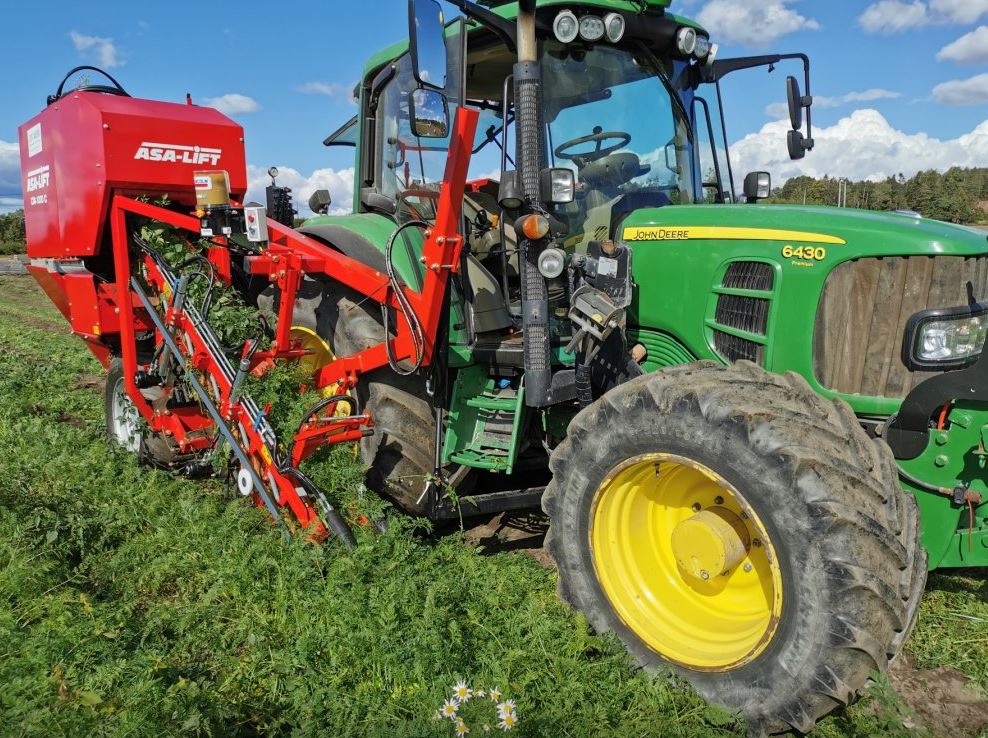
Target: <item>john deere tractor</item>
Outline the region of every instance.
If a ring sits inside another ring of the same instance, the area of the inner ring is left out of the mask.
[[[745,176],[742,198],[735,193],[721,106],[721,80],[740,70],[791,63],[802,73],[785,81],[793,128],[783,145],[796,160],[813,148],[809,60],[799,53],[722,60],[704,28],[667,10],[671,0],[563,0],[473,3],[450,0],[464,15],[448,22],[435,0],[410,1],[410,38],[370,58],[358,87],[359,113],[323,143],[354,148],[356,173],[352,215],[312,217],[300,231],[417,289],[432,266],[421,262],[421,233],[434,219],[449,158],[450,119],[460,107],[478,111],[480,118],[462,211],[465,245],[439,337],[442,359],[425,373],[378,371],[357,389],[378,427],[361,448],[370,483],[408,512],[437,518],[523,507],[538,497],[550,521],[547,546],[558,567],[561,594],[599,631],[615,633],[643,665],[672,668],[708,699],[743,711],[753,732],[809,731],[821,716],[848,702],[898,653],[914,624],[928,566],[981,565],[988,555],[984,480],[985,368],[976,363],[984,341],[988,258],[986,235],[909,215],[758,204],[772,190],[768,172]],[[296,316],[327,353],[348,355],[385,338],[387,316],[339,286],[312,282]],[[311,208],[325,214],[327,193],[316,193]]]
[[[742,70],[794,64],[786,86],[792,128],[783,144],[797,160],[813,148],[809,60],[799,53],[722,60],[704,28],[669,11],[670,0],[449,0],[462,14],[448,21],[438,0],[409,0],[409,38],[370,58],[356,91],[360,112],[323,143],[354,148],[355,180],[351,215],[332,215],[328,192],[313,193],[313,216],[295,231],[289,193],[271,185],[268,208],[242,203],[247,181],[242,128],[210,109],[131,98],[117,82],[59,90],[20,133],[31,271],[111,374],[107,384],[108,429],[123,445],[174,469],[210,473],[199,457],[225,441],[239,489],[277,516],[290,509],[295,528],[354,541],[344,521],[299,464],[322,444],[358,440],[369,484],[408,513],[438,520],[541,505],[549,520],[547,547],[558,567],[560,592],[597,631],[617,634],[640,664],[674,670],[711,701],[742,711],[753,734],[811,729],[820,717],[852,700],[899,652],[914,625],[928,567],[988,564],[988,506],[984,506],[988,369],[982,350],[988,325],[988,243],[984,234],[910,215],[757,204],[772,191],[769,173],[752,172],[736,194],[722,114],[721,83]],[[243,380],[263,362],[301,360],[325,394],[289,438],[279,438]],[[220,281],[269,314],[269,332],[229,347],[209,325],[210,296]],[[136,225],[156,221],[193,234],[190,257],[173,265]],[[192,299],[191,280],[206,280],[205,297]]]

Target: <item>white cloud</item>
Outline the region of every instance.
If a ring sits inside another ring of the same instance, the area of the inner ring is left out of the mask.
[[[955,41],[942,48],[938,53],[936,57],[938,61],[952,61],[963,64],[974,64],[988,61],[988,26],[980,26],[979,28],[962,36]]]
[[[826,108],[835,107],[853,102],[862,102],[873,101],[883,99],[893,99],[901,97],[901,93],[896,92],[879,88],[874,88],[859,92],[853,92],[837,97],[814,97],[814,103]]]
[[[24,208],[23,199],[18,197],[10,197],[0,196],[0,214],[6,214]]]
[[[814,109],[834,108],[857,102],[867,102],[885,99],[895,99],[901,97],[901,93],[879,88],[874,88],[859,92],[851,92],[836,97],[820,96],[814,96]],[[775,119],[788,118],[788,103],[772,103],[765,109],[766,115]]]
[[[934,22],[945,22],[963,24],[973,23],[988,13],[988,0],[930,0],[930,9]]]
[[[988,0],[929,0],[929,4],[921,0],[880,0],[868,6],[858,19],[859,24],[866,32],[891,34],[935,24],[969,24],[975,22],[988,12]]]
[[[697,16],[698,22],[707,29],[716,40],[734,44],[758,47],[768,46],[784,35],[801,30],[817,30],[821,27],[816,20],[804,16],[789,7],[795,0],[710,0]]]
[[[732,155],[737,165],[734,170],[740,178],[750,171],[760,170],[772,172],[775,186],[798,175],[844,177],[853,179],[877,181],[901,172],[909,177],[918,171],[930,169],[944,170],[954,166],[988,166],[988,119],[971,132],[954,139],[940,140],[923,133],[910,134],[894,129],[877,110],[863,109],[854,112],[830,127],[813,129],[815,148],[802,160],[794,162],[789,159],[786,146],[788,121],[775,121],[767,124],[759,131],[746,136],[732,146]]]
[[[345,214],[352,210],[354,171],[352,167],[340,170],[329,168],[317,169],[307,176],[292,167],[278,166],[279,172],[277,180],[278,185],[290,187],[296,207],[304,217],[311,213],[307,204],[309,198],[316,189],[328,189],[332,199],[330,214]],[[267,173],[267,167],[248,165],[248,191],[245,201],[253,200],[265,205],[265,189],[271,181]]]
[[[950,105],[958,106],[982,104],[988,102],[988,73],[961,80],[952,80],[937,85],[932,92],[932,97],[938,101]]]
[[[301,93],[308,94],[322,95],[345,100],[354,104],[353,92],[354,86],[349,87],[337,82],[310,81],[299,85],[296,89]]]
[[[19,146],[17,142],[8,142],[0,139],[0,197],[15,196],[19,197],[22,189],[20,173],[20,167]]]
[[[205,98],[203,102],[207,106],[213,107],[227,115],[235,115],[245,113],[255,112],[261,109],[260,104],[252,98],[238,93],[228,93],[217,97],[209,98]]]
[[[88,57],[99,66],[108,69],[121,66],[123,62],[112,38],[85,35],[73,29],[69,35],[76,50]]]

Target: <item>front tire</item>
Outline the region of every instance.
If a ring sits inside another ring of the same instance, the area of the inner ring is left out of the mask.
[[[582,611],[597,632],[614,632],[643,665],[672,667],[709,700],[744,713],[752,734],[811,730],[819,718],[850,701],[865,687],[870,672],[884,670],[911,630],[926,570],[919,542],[916,502],[898,486],[889,449],[865,436],[848,406],[823,400],[797,375],[778,376],[744,361],[731,367],[699,363],[637,378],[609,392],[573,419],[566,439],[550,458],[553,478],[542,503],[551,521],[546,546],[558,565],[562,597]]]
[[[122,359],[114,358],[109,367],[105,382],[104,398],[106,429],[108,437],[118,446],[124,450],[135,454],[140,451],[143,436],[139,413],[126,391]]]
[[[174,471],[175,463],[179,457],[163,435],[149,432],[142,420],[139,412],[127,394],[122,360],[118,357],[111,361],[105,381],[104,400],[106,432],[111,442],[126,451],[137,455],[141,464]]]

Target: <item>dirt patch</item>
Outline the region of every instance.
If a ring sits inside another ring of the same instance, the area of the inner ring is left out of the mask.
[[[518,551],[531,556],[544,566],[554,569],[554,563],[543,548],[548,522],[544,515],[533,512],[503,512],[488,518],[480,518],[470,527],[465,530],[464,536],[466,541],[481,548],[485,554],[512,551]]]
[[[988,695],[975,683],[956,669],[945,667],[930,669],[916,669],[911,654],[905,651],[891,668],[888,675],[891,683],[904,702],[912,708],[920,719],[938,735],[950,736],[954,738],[976,738],[988,724]]]
[[[71,389],[98,389],[102,390],[105,379],[104,375],[90,374],[80,374],[70,385]]]

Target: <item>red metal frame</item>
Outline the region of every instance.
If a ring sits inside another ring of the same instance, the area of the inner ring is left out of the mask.
[[[136,336],[151,324],[129,286],[132,269],[127,213],[153,219],[198,234],[199,219],[118,194],[112,198],[110,221],[116,284],[101,286],[98,298],[100,320],[106,320],[104,306],[112,302],[113,316],[118,322],[126,391],[152,430],[172,437],[183,451],[203,450],[211,445],[210,420],[195,409],[157,413],[137,388],[135,378],[139,367]],[[462,241],[460,233],[461,207],[478,113],[461,107],[454,122],[448,160],[440,192],[435,226],[426,231],[422,254],[426,277],[420,293],[403,286],[403,293],[424,330],[425,342],[419,357],[411,328],[399,309],[390,348],[395,360],[417,358],[424,367],[431,363],[450,274],[458,271]],[[304,274],[324,274],[377,302],[397,309],[399,304],[387,275],[269,219],[269,245],[260,255],[249,257],[246,265],[252,274],[267,276],[282,292],[273,349],[253,355],[252,366],[274,358],[297,358],[305,353],[290,338],[295,297]],[[231,386],[208,353],[205,342],[186,313],[169,309],[164,320],[181,336],[187,337],[192,349],[187,358],[196,369],[212,378],[220,412],[238,432],[258,475],[270,484],[279,505],[289,507],[303,528],[312,527],[317,536],[326,534],[310,498],[302,492],[290,473],[281,472],[258,431],[252,427],[244,407],[230,396]],[[294,438],[291,464],[296,465],[321,445],[358,440],[373,424],[367,413],[356,417],[311,419]],[[337,384],[341,394],[354,387],[360,375],[388,364],[388,351],[384,342],[350,356],[340,357],[316,372],[315,383],[319,388]],[[208,254],[223,281],[229,280],[229,255],[219,242]],[[153,260],[145,257],[145,274],[160,294],[166,281]],[[76,330],[93,345],[99,336]],[[124,293],[132,299],[115,300]]]

